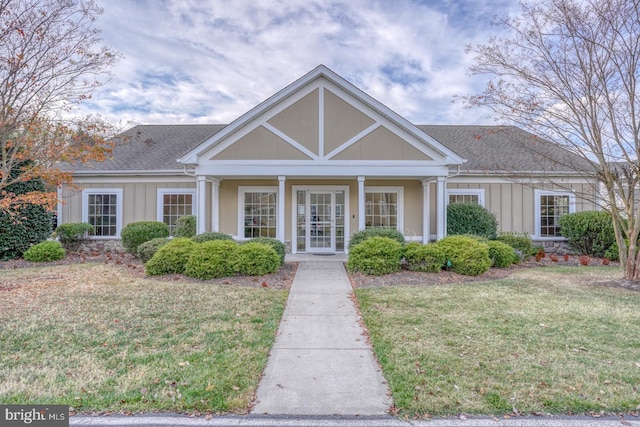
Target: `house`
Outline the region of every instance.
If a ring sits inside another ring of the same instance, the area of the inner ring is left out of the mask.
[[[495,213],[503,231],[527,232],[537,240],[558,241],[559,233],[558,217],[565,213],[594,208],[594,180],[575,170],[581,160],[557,146],[514,127],[482,126],[421,126],[413,124],[326,67],[321,65],[227,125],[138,125],[119,136],[111,159],[104,162],[85,164],[73,171],[76,189],[62,188],[58,222],[91,222],[96,228],[96,239],[106,242],[118,239],[122,227],[133,221],[161,220],[173,227],[178,216],[196,214],[198,232],[219,231],[233,235],[238,241],[262,235],[285,241],[292,253],[330,253],[346,251],[350,234],[366,227],[392,227],[402,231],[408,239],[426,242],[446,236],[446,208],[448,203],[477,202]],[[543,183],[551,174],[566,184],[561,191]]]

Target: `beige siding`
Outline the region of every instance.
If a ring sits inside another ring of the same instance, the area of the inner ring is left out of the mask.
[[[309,160],[309,157],[264,127],[260,126],[213,157],[212,160]]]
[[[380,127],[364,137],[336,155],[332,159],[339,160],[432,160],[432,159],[384,127]]]
[[[306,148],[318,155],[319,129],[319,90],[315,90],[309,94],[269,120],[268,123],[284,133]]]
[[[324,140],[325,153],[329,153],[373,124],[375,121],[353,106],[347,103],[337,96],[328,90],[324,90],[324,99],[325,103],[324,108],[324,128],[325,142]]]

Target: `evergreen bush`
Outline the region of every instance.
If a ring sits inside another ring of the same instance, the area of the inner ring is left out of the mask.
[[[147,275],[181,274],[184,273],[186,264],[189,257],[197,244],[190,239],[184,238],[173,238],[170,242],[159,248],[150,260],[146,263],[145,267]]]
[[[350,239],[349,244],[349,251],[353,247],[362,242],[370,238],[375,237],[384,237],[392,239],[398,242],[403,245],[405,241],[404,235],[396,229],[383,228],[377,227],[372,227],[361,230],[353,234]]]
[[[275,272],[280,266],[280,257],[273,247],[264,243],[252,242],[248,242],[239,246],[237,252],[237,259],[236,268],[238,273],[248,275],[262,275]]]
[[[446,255],[435,243],[423,245],[417,242],[410,242],[404,250],[408,270],[436,273],[440,271],[446,262]]]
[[[489,257],[491,260],[493,267],[502,268],[506,268],[518,260],[519,260],[519,256],[516,255],[513,248],[507,244],[502,242],[493,240],[486,243],[488,247],[489,251]]]
[[[143,263],[147,263],[153,256],[157,251],[157,250],[171,241],[172,240],[166,237],[162,237],[160,238],[156,238],[149,241],[145,242],[138,246],[137,252],[136,254]]]
[[[173,236],[183,238],[191,238],[195,236],[197,228],[196,217],[192,215],[184,215],[177,219],[175,227],[173,231]]]
[[[257,237],[248,241],[251,242],[263,243],[272,247],[280,257],[280,266],[284,265],[286,253],[286,245],[277,239],[268,237]]]
[[[510,246],[514,249],[518,251],[522,254],[524,258],[534,255],[537,251],[533,244],[531,237],[527,233],[505,232],[501,232],[496,239],[498,241],[506,244]]]
[[[139,245],[155,238],[168,237],[169,235],[169,229],[166,223],[155,221],[143,221],[139,222],[130,223],[123,228],[121,232],[122,245],[130,254],[136,254]]]
[[[456,235],[475,235],[483,237],[487,239],[495,239],[497,235],[498,223],[494,214],[485,208],[477,204],[465,203],[454,203],[447,206],[447,235],[451,236]]]
[[[471,276],[475,276],[480,275],[488,271],[491,266],[491,260],[489,257],[489,250],[488,245],[477,240],[469,236],[463,236],[449,236],[437,242],[438,247],[445,252],[447,259],[447,264],[455,273]]]
[[[46,262],[59,260],[65,258],[65,250],[59,242],[55,241],[44,241],[31,247],[24,252],[23,257],[25,260],[35,262]]]
[[[224,233],[218,232],[206,232],[197,235],[192,238],[193,241],[197,243],[202,243],[207,241],[218,240],[228,240],[232,241],[234,240],[232,236]]]
[[[375,236],[368,238],[350,249],[349,253],[347,267],[352,271],[359,271],[365,274],[376,275],[381,275],[395,272],[400,269],[403,252],[403,245],[398,241],[388,237]]]
[[[233,276],[236,272],[237,255],[239,246],[235,241],[223,240],[214,240],[197,244],[187,262],[185,268],[185,274],[190,277],[194,277],[204,280],[209,280],[215,278]]]
[[[562,236],[567,238],[567,245],[578,254],[587,255],[595,257],[604,257],[605,253],[612,245],[616,243],[612,219],[608,213],[603,211],[585,211],[576,213],[566,214],[560,217],[560,231]]]
[[[55,235],[66,250],[73,252],[78,250],[82,241],[88,238],[92,234],[94,233],[94,228],[92,224],[79,222],[81,223],[68,223],[59,225],[55,231]]]

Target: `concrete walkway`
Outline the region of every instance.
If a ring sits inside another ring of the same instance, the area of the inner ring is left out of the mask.
[[[258,387],[253,414],[302,415],[384,415],[391,403],[386,383],[371,349],[367,343],[353,303],[350,298],[352,290],[342,262],[332,260],[300,261],[277,335],[262,379]]]

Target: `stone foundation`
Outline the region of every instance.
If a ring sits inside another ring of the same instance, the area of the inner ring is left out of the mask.
[[[535,240],[532,242],[534,246],[542,246],[546,254],[560,255],[561,256],[566,254],[569,255],[576,255],[568,246],[566,241],[546,241],[548,240],[540,241]]]
[[[107,252],[118,253],[125,252],[120,239],[87,239],[79,242],[79,246],[77,251],[81,253],[93,253],[97,252],[101,254]]]

